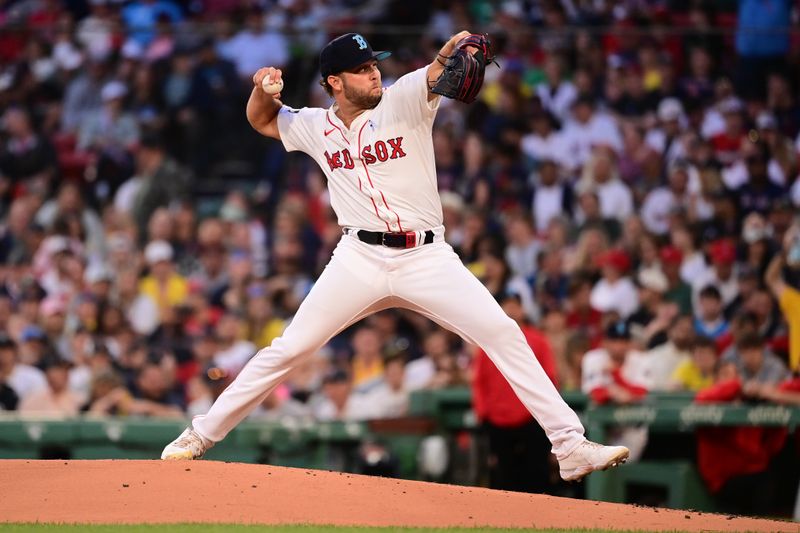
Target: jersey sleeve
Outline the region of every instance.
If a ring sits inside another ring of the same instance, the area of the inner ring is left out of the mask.
[[[302,151],[307,152],[312,149],[316,142],[315,137],[314,124],[319,116],[320,112],[324,113],[324,110],[313,108],[306,108],[296,109],[285,105],[279,110],[277,120],[278,128],[282,143],[287,151]],[[320,132],[315,132],[318,137]]]
[[[442,97],[437,95],[429,102],[427,98],[429,93],[427,77],[428,66],[424,66],[401,77],[388,89],[386,93],[395,108],[397,116],[406,117],[417,120],[427,120],[432,121],[436,114]]]

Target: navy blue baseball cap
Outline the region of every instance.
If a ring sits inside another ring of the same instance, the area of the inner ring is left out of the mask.
[[[336,38],[329,42],[322,50],[319,57],[321,75],[325,78],[329,75],[351,69],[373,59],[380,61],[390,56],[392,52],[384,51],[374,51],[364,37],[356,33],[347,33]]]
[[[605,333],[606,339],[617,340],[629,339],[632,337],[630,326],[626,321],[620,320],[607,326]]]

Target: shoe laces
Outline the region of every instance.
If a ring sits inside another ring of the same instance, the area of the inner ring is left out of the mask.
[[[187,447],[198,446],[202,447],[202,439],[194,431],[190,431],[187,435],[177,440],[176,445],[182,447]]]
[[[604,448],[604,445],[603,445],[589,440],[586,440],[583,446],[587,446],[594,449],[599,449]]]

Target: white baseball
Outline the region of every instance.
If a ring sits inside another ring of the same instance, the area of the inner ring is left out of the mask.
[[[284,84],[281,78],[271,84],[268,76],[262,80],[262,90],[269,95],[273,95],[278,93],[284,88]]]

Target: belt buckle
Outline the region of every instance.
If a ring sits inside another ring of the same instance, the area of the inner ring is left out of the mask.
[[[412,248],[416,246],[416,232],[405,232],[399,233],[383,232],[381,235],[381,245],[389,247],[398,247],[387,243],[387,236],[393,236],[404,237],[405,241],[404,248]]]

